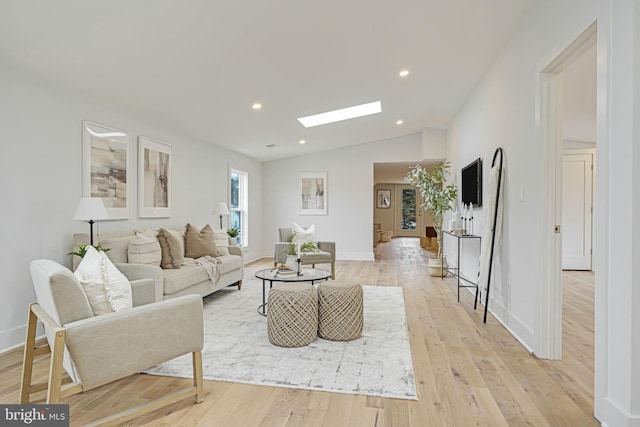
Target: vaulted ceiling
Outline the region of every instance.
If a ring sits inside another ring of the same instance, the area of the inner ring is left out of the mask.
[[[523,18],[533,0],[350,0],[301,1],[219,0],[152,0],[144,1],[116,0],[3,0],[0,9],[0,62],[48,81],[100,99],[192,137],[265,161],[415,133],[426,127],[445,128]],[[306,129],[295,119],[299,117],[378,100],[382,102],[381,114]],[[403,68],[411,72],[406,78],[397,75]],[[262,110],[251,109],[255,102],[262,103]]]

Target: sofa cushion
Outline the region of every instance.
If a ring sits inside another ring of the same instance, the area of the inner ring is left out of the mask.
[[[161,266],[164,269],[178,269],[183,264],[184,258],[184,240],[180,232],[161,228],[158,232],[157,237],[161,247],[161,253],[162,257]]]
[[[128,249],[128,262],[134,264],[147,264],[159,266],[161,265],[162,257],[161,246],[155,234],[157,234],[151,228],[141,233],[136,231],[136,235],[130,241]]]
[[[218,254],[214,238],[214,234],[212,228],[207,224],[200,230],[196,227],[190,224],[187,224],[185,234],[185,257],[196,259],[205,256],[217,256]]]
[[[110,249],[106,253],[109,259],[114,263],[128,263],[128,247],[134,235],[129,235],[127,236],[117,237],[113,237],[100,240],[99,245],[104,248]]]
[[[323,251],[319,251],[318,253],[305,251],[306,252],[302,252],[301,257],[303,262],[308,264],[309,263],[324,263],[331,262],[331,254]]]
[[[74,274],[80,283],[86,295],[93,312],[96,316],[126,309],[133,307],[131,286],[128,280],[113,264],[109,259],[104,252],[99,252],[94,248],[89,246],[85,255]]]
[[[229,243],[229,237],[227,233],[226,229],[214,230],[214,239],[218,257],[219,256],[225,256],[229,255],[229,249],[228,251]]]
[[[164,281],[164,294],[169,295],[188,288],[202,281],[210,280],[206,269],[198,265],[186,264],[177,269],[168,269],[163,271]]]
[[[227,255],[218,257],[219,262],[218,267],[220,274],[224,274],[243,268],[243,258],[239,256],[235,255]]]

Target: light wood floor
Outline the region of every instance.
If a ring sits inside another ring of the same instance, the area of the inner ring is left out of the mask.
[[[486,325],[482,323],[482,305],[474,312],[472,294],[462,291],[461,302],[457,303],[454,279],[433,279],[426,274],[427,252],[418,246],[418,239],[404,238],[377,245],[375,262],[346,261],[337,263],[337,276],[364,284],[382,286],[402,286],[404,290],[413,360],[419,401],[401,400],[210,381],[205,381],[205,402],[197,405],[187,400],[137,419],[126,425],[179,426],[331,426],[580,426],[599,425],[592,416],[593,400],[593,274],[586,272],[564,272],[564,359],[560,361],[538,360],[527,352],[496,320],[490,317]],[[79,425],[185,386],[188,380],[144,375],[135,375],[66,400],[71,409],[71,425]],[[0,403],[17,403],[21,369],[22,349],[0,355]],[[254,271],[271,265],[272,260],[262,260],[247,266],[245,285],[252,285]],[[34,375],[41,381],[48,366],[48,356],[43,356],[36,364]]]

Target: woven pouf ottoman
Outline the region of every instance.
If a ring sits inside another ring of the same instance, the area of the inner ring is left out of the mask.
[[[324,282],[318,286],[319,322],[318,335],[324,339],[336,341],[348,341],[359,337],[362,331],[363,325],[363,293],[362,286],[343,281],[336,280]]]
[[[267,320],[269,341],[275,345],[283,347],[299,347],[308,345],[316,339],[318,328],[318,302],[317,291],[312,284],[305,283],[286,283],[275,286],[269,291]]]

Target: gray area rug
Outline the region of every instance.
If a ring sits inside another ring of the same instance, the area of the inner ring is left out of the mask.
[[[348,342],[335,342],[318,338],[309,346],[297,348],[283,348],[270,344],[267,335],[267,318],[257,314],[257,307],[262,303],[262,285],[260,281],[247,281],[240,291],[230,288],[219,291],[204,299],[205,341],[203,355],[204,379],[313,390],[417,400],[402,287],[386,287],[364,286],[364,325],[362,337]],[[192,362],[189,354],[157,366],[145,372],[150,374],[183,377],[192,377]]]

